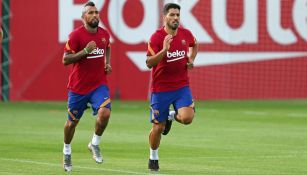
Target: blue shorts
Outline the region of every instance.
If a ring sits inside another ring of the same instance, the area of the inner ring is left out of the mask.
[[[170,105],[172,104],[175,111],[177,112],[180,108],[184,107],[188,107],[192,105],[194,105],[191,92],[189,87],[187,86],[174,91],[163,92],[153,93],[151,95],[151,103],[150,118],[150,122],[155,123],[159,123],[163,122],[168,119]]]
[[[98,113],[98,109],[104,107],[111,109],[111,102],[109,92],[109,88],[105,85],[103,85],[87,94],[83,95],[77,94],[70,91],[68,93],[68,119],[72,121],[75,120],[80,120],[84,112],[87,108],[89,108],[87,104],[90,103],[92,107],[93,111],[93,115],[95,115]]]

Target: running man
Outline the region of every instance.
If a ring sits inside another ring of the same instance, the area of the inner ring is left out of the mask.
[[[192,123],[194,116],[194,104],[189,86],[188,69],[192,69],[194,64],[194,60],[197,54],[198,48],[196,40],[190,31],[179,25],[180,19],[180,5],[173,3],[164,4],[163,15],[164,26],[156,31],[151,37],[148,46],[146,63],[148,68],[152,68],[151,103],[150,121],[152,122],[152,128],[149,136],[150,154],[148,165],[149,170],[154,171],[159,171],[158,154],[158,150],[161,138],[161,134],[167,135],[170,130],[173,120],[186,125]],[[170,105],[173,105],[174,111],[169,111]]]
[[[71,142],[73,138],[76,127],[84,112],[88,107],[88,103],[92,105],[93,115],[97,115],[96,120],[94,133],[92,139],[88,144],[88,148],[92,153],[93,160],[98,163],[103,163],[103,158],[99,146],[103,132],[107,126],[110,117],[111,109],[111,103],[106,75],[111,73],[112,69],[110,63],[110,35],[106,30],[98,26],[100,20],[98,11],[93,2],[89,1],[84,6],[82,14],[82,18],[84,25],[77,28],[69,35],[69,39],[66,44],[64,49],[63,64],[68,65],[72,64],[72,71],[70,72],[68,86],[68,119],[65,124],[64,129],[63,166],[65,171],[72,171],[72,165],[71,156],[72,152],[71,147]]]

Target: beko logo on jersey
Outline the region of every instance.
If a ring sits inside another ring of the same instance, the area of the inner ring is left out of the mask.
[[[97,54],[102,55],[104,54],[104,49],[95,48],[90,54],[94,54],[99,55]]]
[[[92,56],[87,56],[87,59],[98,58],[105,56],[104,55],[104,51],[105,53],[104,49],[95,48],[94,51],[93,49],[91,53],[90,51],[90,55]]]
[[[167,52],[167,57],[169,58],[176,57],[180,57],[185,56],[185,51],[180,51],[176,50],[175,52]]]
[[[181,51],[177,50],[173,52],[168,52],[167,50],[167,58],[168,58],[167,62],[170,62],[179,60],[185,57],[186,52],[185,51]]]

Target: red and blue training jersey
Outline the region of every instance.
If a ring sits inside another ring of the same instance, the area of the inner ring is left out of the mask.
[[[190,31],[180,26],[177,31],[177,35],[173,36],[173,40],[170,45],[170,49],[169,49],[164,57],[157,65],[152,68],[152,77],[151,92],[163,92],[176,90],[189,85],[188,70],[187,71],[188,55],[189,47],[193,47],[196,43],[196,40]],[[152,35],[148,44],[147,56],[152,56],[156,54],[163,49],[163,44],[164,38],[168,35],[163,27],[159,29]]]
[[[84,49],[90,41],[95,41],[97,48],[80,60],[72,65],[72,69],[69,76],[69,80],[67,88],[71,91],[78,94],[87,94],[101,85],[107,85],[107,81],[106,74],[104,67],[105,67],[106,49],[111,46],[109,41],[110,37],[108,32],[99,26],[96,33],[92,33],[88,32],[84,26],[80,26],[80,27],[76,29],[69,35],[69,39],[66,44],[64,50],[65,53],[76,53]]]

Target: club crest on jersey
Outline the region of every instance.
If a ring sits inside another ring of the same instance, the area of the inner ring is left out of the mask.
[[[182,45],[186,45],[186,41],[184,40],[181,41]]]
[[[182,51],[177,50],[173,52],[171,52],[167,51],[167,62],[171,62],[179,60],[183,58],[185,58],[186,53],[183,49]]]
[[[106,43],[106,39],[104,38],[101,39],[101,40],[104,45]]]

